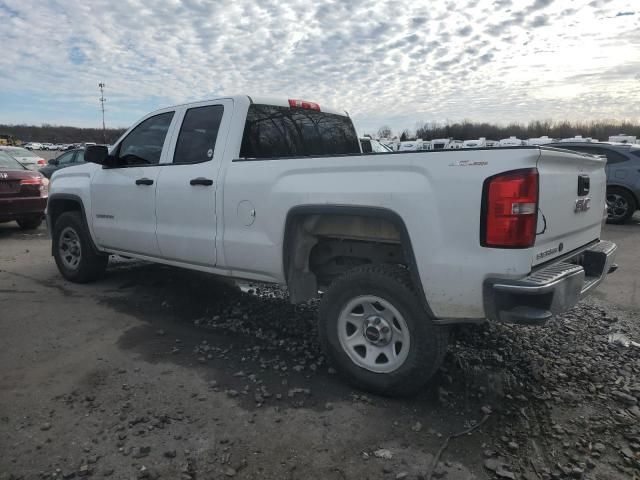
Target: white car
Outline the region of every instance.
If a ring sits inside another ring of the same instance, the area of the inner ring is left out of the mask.
[[[605,211],[605,161],[599,157],[543,147],[512,149],[424,151],[362,154],[354,126],[344,111],[325,108],[313,102],[233,96],[161,109],[141,118],[117,141],[111,152],[103,145],[86,147],[84,164],[53,173],[47,213],[54,257],[60,273],[71,282],[93,281],[106,270],[110,253],[224,276],[287,285],[292,303],[306,302],[324,292],[319,309],[319,335],[329,360],[345,377],[364,389],[391,395],[409,393],[421,388],[438,368],[447,349],[449,325],[490,321],[527,325],[544,323],[551,317],[570,308],[614,270],[615,244],[599,240]]]
[[[10,146],[2,146],[0,149],[11,156],[29,170],[37,170],[45,166],[47,163],[45,159],[25,148]]]
[[[463,148],[464,144],[461,140],[456,140],[448,138],[441,139],[435,139],[431,140],[431,148],[434,150],[448,150],[459,149]]]
[[[383,144],[377,140],[373,139],[369,137],[364,137],[359,139],[363,153],[388,153],[393,151],[391,148]]]
[[[30,150],[41,150],[43,145],[37,142],[30,142],[26,144],[22,147]]]
[[[523,146],[527,144],[522,140],[514,136],[510,136],[509,138],[505,139],[501,139],[499,142],[499,146],[502,147],[506,147]]]

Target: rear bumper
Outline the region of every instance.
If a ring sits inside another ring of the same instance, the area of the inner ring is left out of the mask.
[[[27,216],[40,215],[44,215],[47,202],[47,197],[30,197],[26,198],[14,197],[15,198],[0,199],[0,221],[10,221]]]
[[[612,273],[617,267],[614,262],[617,247],[613,242],[600,241],[578,252],[572,256],[546,266],[533,272],[528,276],[520,280],[488,279],[485,284],[485,310],[489,319],[506,323],[535,325],[544,323],[554,315],[559,314],[573,307],[577,302],[600,284],[608,273]]]

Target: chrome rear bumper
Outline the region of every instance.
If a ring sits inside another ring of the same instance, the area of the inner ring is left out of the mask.
[[[489,279],[485,284],[485,308],[489,319],[507,323],[526,324],[542,324],[554,315],[568,310],[590,291],[599,285],[607,275],[618,269],[614,262],[617,247],[613,242],[601,241],[563,260],[546,266],[533,272],[527,277],[517,280]]]

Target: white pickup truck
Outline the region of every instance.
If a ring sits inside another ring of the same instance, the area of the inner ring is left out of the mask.
[[[542,147],[521,147],[362,154],[354,126],[347,114],[301,100],[277,100],[235,96],[161,109],[148,115],[132,126],[113,147],[87,146],[86,164],[61,170],[53,175],[47,212],[53,254],[62,276],[75,283],[98,279],[107,266],[110,253],[231,277],[287,285],[292,303],[303,302],[323,294],[319,312],[319,333],[329,359],[346,378],[363,388],[384,394],[407,394],[420,388],[438,368],[448,346],[448,324],[491,321],[538,325],[572,306],[614,269],[615,244],[599,240],[605,213],[605,164],[602,158]]]

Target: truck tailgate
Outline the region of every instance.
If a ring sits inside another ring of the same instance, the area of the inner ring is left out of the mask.
[[[538,231],[531,264],[535,266],[579,248],[599,238],[603,219],[605,214],[606,176],[605,171],[606,159],[599,157],[550,148],[542,148],[537,164],[539,175],[539,202]]]

